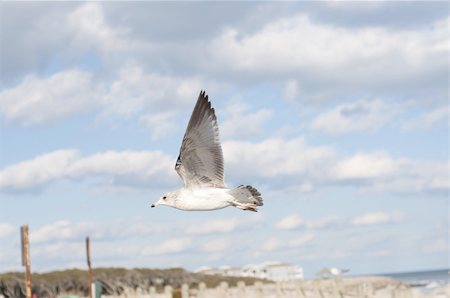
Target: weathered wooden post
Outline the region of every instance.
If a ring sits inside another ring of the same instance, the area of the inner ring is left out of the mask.
[[[303,283],[300,281],[295,281],[294,283],[295,289],[295,293],[297,297],[306,298],[306,294],[304,289],[303,287]]]
[[[374,293],[373,294],[373,289],[371,285],[367,283],[362,283],[361,285],[360,283],[357,289],[358,293],[358,297],[367,298],[372,298]]]
[[[264,291],[262,282],[258,281],[254,283],[255,293],[256,294],[255,297],[261,298],[263,297]]]
[[[222,297],[223,298],[227,297],[228,287],[228,283],[224,281],[223,281],[221,282],[220,283],[220,284],[218,288],[219,294],[218,298],[219,297]]]
[[[92,286],[93,278],[91,262],[90,247],[90,239],[88,235],[86,238],[86,253],[88,269],[88,281],[89,297],[92,298],[93,298],[93,291]]]
[[[206,284],[204,282],[200,282],[198,288],[198,292],[197,297],[200,298],[206,298]]]
[[[393,293],[393,297],[396,298],[410,298],[412,297],[412,293],[411,293],[410,289],[404,288],[405,287],[401,287],[394,289]]]
[[[31,288],[31,271],[30,267],[29,242],[29,230],[28,225],[25,225],[21,226],[21,237],[22,259],[22,266],[25,266],[25,284],[26,298],[30,298],[32,297]]]
[[[371,298],[375,296],[375,291],[373,285],[370,283],[366,284],[367,288],[366,287],[367,291],[367,294],[368,298]]]
[[[182,284],[181,291],[181,297],[184,298],[189,298],[189,286],[186,284]]]
[[[237,296],[240,298],[246,298],[245,287],[245,282],[243,281],[238,281],[237,286],[237,292],[238,290]]]
[[[284,297],[282,288],[282,284],[279,280],[277,283],[276,281],[276,297],[278,298],[282,298]]]
[[[321,288],[320,287],[320,282],[317,280],[315,280],[313,284],[314,288],[314,297],[319,297],[324,298],[324,295]]]
[[[344,294],[340,286],[341,282],[341,281],[337,279],[333,279],[333,292],[335,297],[340,298],[344,298]]]
[[[150,286],[149,293],[150,298],[156,298],[156,288],[154,286]]]
[[[168,285],[167,284],[164,288],[164,290],[165,298],[172,298],[173,293],[173,289],[172,286]]]

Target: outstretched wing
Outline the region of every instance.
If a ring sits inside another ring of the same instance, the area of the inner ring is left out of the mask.
[[[187,127],[180,150],[179,156],[176,163],[175,168],[184,183],[186,188],[205,187],[225,187],[224,180],[224,171],[222,150],[219,138],[219,131],[215,112],[211,105],[205,92],[201,91]]]

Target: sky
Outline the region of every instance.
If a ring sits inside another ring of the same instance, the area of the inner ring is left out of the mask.
[[[29,224],[32,270],[40,272],[70,268],[86,268],[84,238],[90,235],[93,267],[141,267],[158,268],[179,267],[194,270],[202,267],[237,266],[267,262],[287,262],[303,267],[308,278],[324,267],[349,267],[351,275],[449,268],[449,88],[449,11],[447,2],[334,2],[0,2],[0,271],[21,271],[19,227]],[[150,204],[167,192],[183,186],[174,169],[184,131],[200,90],[206,90],[216,111],[225,160],[225,176],[228,187],[251,184],[261,192],[265,203],[257,214],[232,207],[212,212],[187,212],[166,207],[150,208]]]

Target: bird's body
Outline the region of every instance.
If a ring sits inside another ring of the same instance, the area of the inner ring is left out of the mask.
[[[324,268],[316,274],[324,278],[339,277],[343,274],[349,271],[349,269],[345,269],[341,268],[332,267],[330,268]]]
[[[191,211],[203,211],[221,209],[229,206],[233,206],[243,210],[257,211],[257,207],[263,205],[261,194],[254,188],[248,185],[246,186],[242,185],[234,189],[227,188],[224,181],[224,170],[222,149],[220,144],[218,127],[215,112],[211,105],[205,92],[200,92],[200,94],[192,114],[180,148],[180,153],[175,165],[175,169],[183,181],[185,186],[184,188],[167,193],[151,206],[166,205],[182,210]]]
[[[229,194],[230,190],[225,188],[199,188],[189,189],[183,188],[175,191],[177,195],[172,207],[182,210],[192,211],[211,210],[215,210],[224,208],[230,206],[233,200],[233,196]]]
[[[172,202],[171,206],[180,210],[193,211],[205,211],[221,209],[230,206],[234,206],[244,210],[256,211],[256,206],[262,206],[262,199],[258,191],[250,186],[244,186],[242,185],[234,189],[209,187],[205,188],[184,188],[166,194],[166,201],[168,200]]]

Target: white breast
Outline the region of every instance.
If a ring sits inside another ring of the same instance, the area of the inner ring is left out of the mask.
[[[178,196],[177,201],[174,207],[178,209],[185,210],[193,211],[198,210],[214,210],[224,208],[231,205],[230,203],[233,198],[229,193],[229,189],[221,188],[198,188],[196,189],[184,189],[180,192]]]

